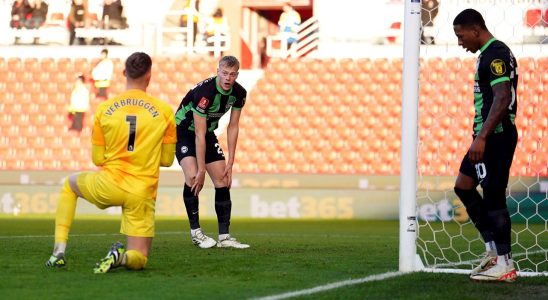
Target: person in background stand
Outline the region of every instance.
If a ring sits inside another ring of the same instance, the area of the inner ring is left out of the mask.
[[[73,45],[75,38],[75,28],[84,28],[87,24],[89,18],[88,13],[87,1],[81,0],[73,0],[72,2],[70,11],[68,17],[68,24],[70,36],[69,39],[69,45]],[[81,45],[87,44],[86,43],[84,38],[78,38],[78,43]]]
[[[28,13],[29,15],[31,8],[26,0],[17,0],[13,2],[11,12],[11,16],[10,27],[16,29],[21,29],[26,26],[26,18]],[[14,45],[19,44],[20,37],[15,37]]]
[[[198,30],[198,26],[199,14],[198,10],[199,6],[199,0],[186,0],[186,2],[182,10],[186,12],[186,13],[181,16],[180,21],[180,26],[186,29],[189,25],[188,18],[188,12],[192,11],[192,22],[193,26],[192,39],[192,46],[194,45],[196,38]],[[194,5],[191,4],[194,2]]]
[[[102,28],[111,30],[126,29],[127,25],[126,19],[124,16],[124,8],[120,0],[104,0],[102,18]],[[100,40],[100,44],[117,45],[121,45],[110,38],[104,38]]]
[[[281,14],[278,22],[280,33],[286,37],[287,41],[288,49],[290,48],[293,43],[297,41],[298,28],[301,23],[301,19],[300,15],[291,5],[289,1],[284,3],[282,15]]]
[[[112,60],[108,56],[108,50],[104,48],[101,52],[101,59],[96,66],[92,69],[92,79],[94,80],[94,84],[96,89],[96,96],[103,98],[108,98],[108,89],[110,86],[110,82],[112,78],[113,72],[113,68],[114,68]]]
[[[72,120],[72,124],[69,130],[74,130],[78,132],[81,132],[83,128],[83,121],[85,117],[85,113],[89,111],[90,105],[90,98],[89,91],[85,84],[85,78],[83,74],[79,74],[76,80],[75,85],[71,93],[70,104],[68,111],[69,111]]]
[[[30,17],[26,23],[26,27],[30,29],[37,29],[45,23],[48,11],[48,4],[41,0],[31,0],[29,3],[31,9],[30,13]]]
[[[126,28],[123,19],[123,6],[120,0],[105,0],[104,2],[102,18],[103,26],[104,29],[121,29]]]
[[[207,45],[211,47],[217,45],[223,47],[226,42],[222,38],[226,36],[229,32],[229,28],[227,20],[224,16],[222,8],[217,8],[215,12],[207,24],[206,29],[206,37]],[[217,38],[222,39],[217,42]],[[221,54],[222,57],[222,51]]]

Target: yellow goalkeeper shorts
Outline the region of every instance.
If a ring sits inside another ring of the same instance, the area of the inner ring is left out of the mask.
[[[99,208],[104,209],[114,206],[121,206],[122,210],[121,233],[129,236],[144,237],[153,237],[154,233],[155,199],[147,199],[127,192],[121,189],[115,184],[108,180],[106,176],[100,172],[83,172],[78,175],[77,180],[77,186],[85,199]]]

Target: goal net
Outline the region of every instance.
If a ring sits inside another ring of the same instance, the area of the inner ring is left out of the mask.
[[[400,249],[400,269],[439,272],[467,273],[477,265],[485,250],[484,243],[453,190],[454,183],[462,158],[470,146],[474,111],[472,88],[476,59],[479,53],[472,54],[457,45],[452,23],[458,13],[467,8],[474,8],[484,16],[488,28],[494,36],[507,44],[512,50],[518,61],[518,111],[516,119],[519,135],[519,140],[511,170],[511,176],[507,190],[507,202],[512,221],[512,251],[515,264],[520,276],[548,275],[548,105],[545,101],[548,97],[548,1],[471,0],[465,1],[450,0],[438,1],[422,1],[436,3],[435,7],[422,6],[422,27],[416,16],[416,1],[409,1],[415,10],[406,7],[405,26],[418,27],[422,41],[420,46],[410,42],[418,34],[408,27],[404,30],[404,60],[403,111],[413,94],[413,70],[411,60],[418,60],[418,107],[416,119],[417,129],[414,143],[405,141],[405,127],[413,123],[414,117],[403,112],[402,155],[402,195],[400,201],[400,235],[402,242]],[[407,204],[404,186],[407,177],[416,176],[414,202],[412,208]],[[417,153],[415,164],[409,159],[405,168],[405,152],[411,150]],[[413,240],[415,252],[404,249],[406,240]],[[410,57],[414,48],[418,49],[417,57]],[[407,110],[414,110],[409,104]]]

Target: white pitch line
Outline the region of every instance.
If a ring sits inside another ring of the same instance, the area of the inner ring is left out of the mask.
[[[15,239],[22,238],[20,239],[27,238],[51,238],[55,236],[53,235],[23,235],[19,236],[0,236],[0,239]],[[79,237],[98,236],[110,236],[123,235],[120,233],[90,233],[88,234],[71,234],[68,236],[73,237]],[[163,233],[157,233],[156,235],[178,234],[182,234],[182,232],[167,232]]]
[[[340,238],[362,238],[362,236],[356,235],[334,234],[294,234],[272,233],[242,233],[238,235],[247,236],[259,236],[282,237],[317,237]],[[54,235],[14,235],[12,236],[8,235],[0,236],[0,239],[37,238],[50,238]],[[70,234],[70,237],[97,236],[108,236],[123,235],[120,233],[90,233],[88,234]],[[174,232],[157,232],[156,235],[180,235],[186,234],[186,232],[180,231]]]
[[[325,233],[311,234],[303,234],[281,233],[240,233],[237,235],[248,236],[258,236],[279,237],[315,237],[336,238],[362,238],[364,237],[359,235],[343,234],[329,234]],[[369,235],[366,237],[370,237]],[[383,236],[379,236],[377,237],[381,237]]]
[[[401,272],[388,272],[386,273],[371,275],[363,278],[340,281],[318,286],[312,288],[290,292],[258,298],[252,298],[255,300],[274,300],[285,299],[299,296],[308,295],[338,288],[346,286],[354,285],[368,282],[379,281],[403,275],[409,273]]]

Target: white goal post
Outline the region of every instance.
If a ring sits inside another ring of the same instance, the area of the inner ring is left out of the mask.
[[[417,159],[418,119],[419,75],[419,58],[421,15],[421,5],[420,0],[406,0],[404,8],[403,71],[402,106],[402,122],[400,176],[400,209],[399,216],[400,224],[399,271],[408,272],[417,270],[416,255],[416,246],[417,228],[416,217]]]
[[[403,24],[403,58],[400,174],[399,225],[399,270],[404,273],[417,271],[468,274],[485,250],[481,237],[468,217],[463,206],[453,193],[452,186],[445,185],[431,190],[420,183],[423,178],[419,166],[422,143],[420,136],[421,112],[421,79],[428,81],[432,72],[427,69],[428,64],[420,64],[432,56],[425,52],[445,53],[436,58],[442,63],[458,60],[462,65],[466,55],[467,63],[474,61],[478,54],[470,55],[462,49],[456,49],[456,36],[452,44],[443,39],[433,52],[429,46],[421,46],[421,0],[405,0]],[[536,153],[526,153],[530,166],[541,166],[536,169],[529,168],[512,175],[508,187],[508,198],[510,214],[512,218],[512,248],[518,276],[548,276],[548,162],[535,160],[546,160],[545,150],[548,143],[548,128],[537,135]],[[461,6],[454,14],[443,14],[440,8],[439,22],[446,23],[432,31],[437,33],[452,27],[453,18],[462,6],[478,9],[481,13],[487,15],[486,20],[497,17],[498,12],[510,11],[509,15],[518,13],[514,5],[519,4],[519,19],[527,12],[530,6],[540,4],[548,19],[548,0],[527,1],[487,0],[461,1],[438,1],[443,5],[451,2]],[[528,41],[511,40],[509,45],[518,59],[536,59],[548,57],[548,36],[544,36],[544,42],[531,45]],[[444,148],[440,146],[438,159],[450,156],[451,164],[447,169],[456,176],[458,172],[458,164],[468,145],[458,145],[459,152],[455,155],[444,155]],[[461,101],[472,107],[472,81],[458,83],[468,86],[469,96],[451,95],[455,102],[444,102],[448,106]],[[523,104],[518,111],[516,122],[534,103],[518,95],[518,103]],[[520,20],[519,24],[510,22],[519,28],[512,32],[525,35],[526,20]],[[543,93],[531,116],[545,109]],[[542,77],[545,70],[529,69],[532,74],[525,74],[529,78]],[[520,131],[520,143],[532,133]],[[441,204],[448,208],[443,214],[436,210]],[[423,205],[429,205],[434,208],[424,213]],[[529,116],[531,122],[542,120]],[[436,127],[426,133],[433,135]],[[451,70],[446,70],[445,76],[449,77]],[[514,225],[514,219],[522,220]],[[518,71],[522,67],[518,61]],[[536,84],[542,85],[540,78]],[[446,182],[455,179],[445,178]],[[524,73],[519,73],[521,80]],[[488,22],[487,27],[494,26]],[[513,6],[513,10],[505,9]],[[487,5],[493,6],[492,11]],[[498,21],[497,26],[504,22]],[[496,27],[494,33],[497,38]]]

